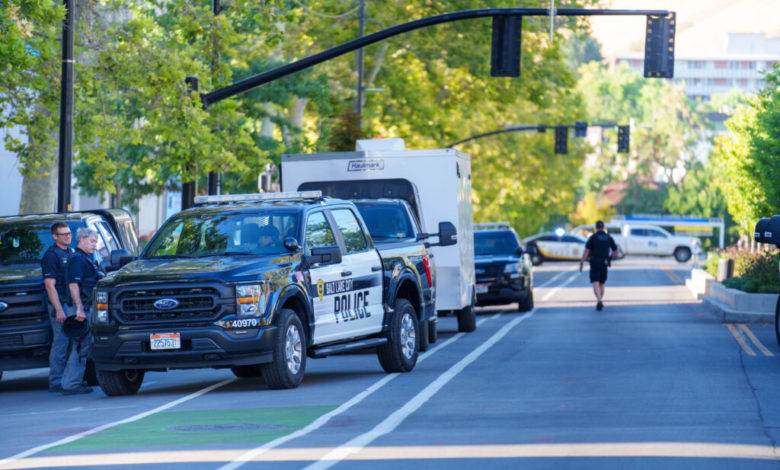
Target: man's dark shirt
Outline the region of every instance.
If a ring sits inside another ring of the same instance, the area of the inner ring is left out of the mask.
[[[49,278],[55,279],[55,287],[61,302],[67,298],[67,290],[65,282],[65,271],[69,256],[71,254],[70,249],[66,250],[61,249],[55,245],[48,248],[44,254],[41,261],[42,274],[44,279]]]
[[[92,300],[92,292],[100,277],[99,270],[95,259],[77,247],[75,252],[69,258],[69,273],[68,283],[78,283],[81,301],[86,311],[91,304]]]
[[[606,232],[597,231],[597,232],[591,235],[587,241],[585,247],[589,250],[591,266],[607,266],[607,260],[610,256],[610,249],[613,251],[617,251],[617,247],[612,237]]]

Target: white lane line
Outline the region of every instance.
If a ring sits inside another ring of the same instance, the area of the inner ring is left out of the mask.
[[[394,412],[370,431],[355,438],[343,445],[331,451],[320,460],[306,467],[307,470],[321,470],[329,468],[339,462],[346,459],[352,454],[361,450],[380,437],[391,432],[398,426],[410,415],[419,408],[450,381],[508,333],[513,328],[522,321],[532,317],[536,310],[531,310],[528,314],[515,318],[504,326],[491,337],[437,378],[402,407]]]
[[[22,459],[54,447],[70,443],[119,425],[130,423],[160,412],[164,411],[180,404],[196,398],[216,389],[231,383],[237,380],[237,378],[230,378],[207,387],[188,395],[153,409],[119,421],[102,425],[77,434],[72,435],[52,443],[41,445],[4,459],[0,460],[0,469],[8,464],[17,460]]]
[[[290,434],[281,437],[250,450],[239,456],[229,463],[219,467],[219,470],[233,470],[241,467],[244,463],[252,461],[272,449],[292,440],[314,432],[326,424],[330,419],[343,413],[364,400],[395,378],[401,373],[390,373],[335,409],[321,416],[308,425]],[[418,364],[445,347],[461,338],[466,333],[458,333],[446,341],[437,345],[426,352],[419,355]],[[500,317],[502,313],[498,313],[491,317],[478,320],[477,327],[489,319],[494,319]]]
[[[579,272],[575,272],[573,275],[562,284],[556,287],[547,293],[543,296],[542,301],[547,301],[553,296],[561,289],[569,284],[578,278],[580,274]]]
[[[767,349],[746,325],[741,323],[737,326],[745,333],[754,344],[765,356],[769,357],[773,357],[775,355],[768,349]]]

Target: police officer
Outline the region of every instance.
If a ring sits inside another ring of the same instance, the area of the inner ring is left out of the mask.
[[[97,234],[94,230],[87,228],[80,228],[77,232],[77,248],[69,257],[67,281],[70,295],[76,307],[76,313],[75,318],[69,318],[66,323],[70,322],[68,330],[71,345],[68,357],[68,364],[74,364],[74,376],[72,381],[68,382],[63,378],[63,394],[79,394],[92,392],[92,388],[82,384],[90,347],[90,341],[89,336],[86,332],[87,313],[91,307],[93,290],[97,282],[103,275],[94,255],[97,244]]]
[[[614,240],[606,231],[603,221],[597,221],[595,225],[596,231],[588,239],[580,262],[579,271],[582,272],[584,263],[590,255],[590,278],[597,301],[596,307],[599,311],[603,309],[604,284],[607,279],[607,272],[611,259],[617,252],[617,247]]]
[[[72,250],[69,246],[72,236],[71,230],[65,222],[56,222],[51,227],[51,233],[55,243],[47,249],[42,258],[41,265],[49,307],[49,312],[52,319],[53,340],[49,358],[50,369],[49,376],[49,392],[61,392],[63,375],[65,370],[68,352],[69,339],[62,331],[62,325],[66,318],[64,306],[69,298],[67,293],[66,274],[68,259]],[[73,373],[69,370],[69,378]]]

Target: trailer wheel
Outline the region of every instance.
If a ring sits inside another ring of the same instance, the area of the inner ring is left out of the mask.
[[[274,347],[272,362],[260,365],[261,373],[270,389],[288,389],[297,387],[303,380],[306,362],[306,341],[301,321],[295,312],[289,309],[281,309],[277,325],[278,338]]]
[[[380,364],[387,373],[398,372],[410,372],[416,364],[419,351],[419,330],[416,312],[413,305],[407,299],[399,298],[395,304],[395,310],[390,321],[390,329],[387,343],[377,347],[377,354]]]
[[[145,371],[141,370],[133,370],[105,371],[97,370],[96,374],[100,387],[106,395],[110,396],[131,395],[137,393],[143,381]]]
[[[428,350],[430,345],[429,340],[429,336],[430,322],[426,320],[421,322],[418,321],[419,329],[419,352],[424,352]]]
[[[433,344],[434,343],[438,340],[438,321],[429,321],[428,337],[429,343]]]
[[[532,310],[534,307],[533,291],[529,290],[523,300],[518,303],[519,311],[524,312]]]
[[[470,305],[457,311],[458,327],[458,332],[473,332],[476,328],[476,321],[475,300],[476,296],[474,292],[472,294],[472,299]]]

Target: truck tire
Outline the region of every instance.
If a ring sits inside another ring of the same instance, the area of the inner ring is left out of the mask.
[[[534,307],[533,291],[529,291],[526,295],[523,300],[518,303],[519,311],[524,312],[532,310]]]
[[[472,294],[472,299],[470,305],[457,311],[458,329],[459,332],[471,332],[476,329],[475,294]]]
[[[418,322],[419,328],[419,352],[424,352],[428,350],[430,345],[429,340],[429,336],[430,322],[426,321]]]
[[[539,252],[537,247],[537,251],[530,256],[533,267],[534,266],[542,265],[544,258]]]
[[[406,299],[400,298],[395,301],[395,310],[390,321],[390,329],[387,343],[377,347],[377,355],[381,366],[387,373],[400,372],[409,372],[416,366],[419,350],[419,329],[416,312],[413,305]]]
[[[100,387],[106,395],[111,396],[131,395],[137,393],[143,381],[145,372],[142,370],[133,370],[105,371],[97,370],[96,374]]]
[[[243,365],[231,367],[231,370],[236,377],[243,378],[252,378],[261,376],[261,366],[258,364],[252,364],[248,365]]]
[[[305,370],[306,360],[306,341],[303,328],[300,319],[294,311],[289,309],[281,309],[277,323],[278,338],[274,347],[272,362],[260,365],[261,373],[270,389],[286,389],[295,388],[302,382]]]
[[[675,259],[679,262],[684,262],[688,261],[691,257],[691,250],[686,247],[679,247],[675,249],[674,254]]]

